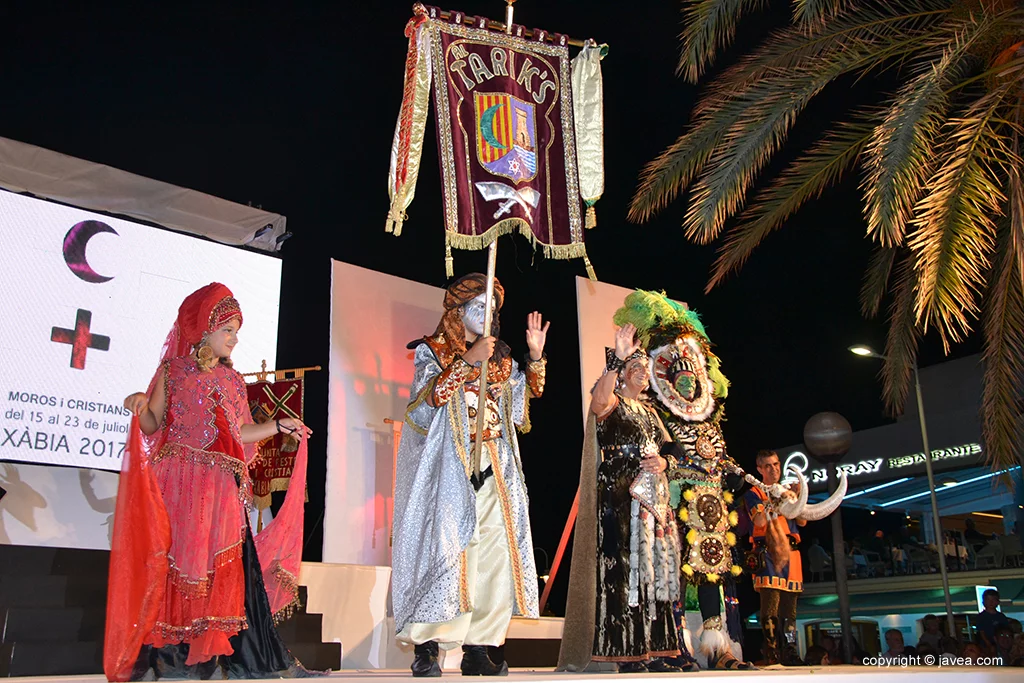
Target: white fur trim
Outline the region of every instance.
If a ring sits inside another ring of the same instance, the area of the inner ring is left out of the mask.
[[[672,400],[665,396],[661,389],[656,374],[655,358],[663,351],[674,343],[667,344],[648,352],[650,376],[649,384],[659,398],[661,403],[674,414],[687,421],[701,422],[713,414],[716,406],[714,395],[714,389],[709,378],[706,358],[696,340],[691,335],[682,339],[703,362],[697,375],[704,395],[708,397],[707,407],[699,413],[681,413]]]

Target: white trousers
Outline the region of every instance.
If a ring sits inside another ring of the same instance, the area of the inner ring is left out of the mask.
[[[447,622],[435,623],[410,623],[396,636],[399,641],[414,644],[436,641],[442,649],[451,649],[464,645],[501,646],[504,642],[513,612],[513,585],[507,534],[494,476],[490,476],[476,495],[477,526],[473,536],[465,550],[466,576],[470,610]],[[481,469],[486,469],[489,463],[488,448],[484,447],[481,460]]]

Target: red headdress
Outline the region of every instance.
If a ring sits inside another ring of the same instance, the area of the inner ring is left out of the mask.
[[[229,288],[219,283],[211,283],[187,296],[179,308],[178,316],[165,342],[161,361],[190,354],[194,346],[198,346],[206,335],[218,329],[236,316],[242,322],[242,314],[238,303]]]

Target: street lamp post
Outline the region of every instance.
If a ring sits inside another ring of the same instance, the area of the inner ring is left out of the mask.
[[[823,412],[812,416],[804,426],[804,443],[809,452],[827,465],[829,497],[836,491],[838,485],[837,466],[852,446],[852,429],[846,419],[837,413],[831,412]],[[842,630],[841,645],[844,662],[853,663],[852,624],[845,560],[845,553],[841,515],[841,508],[837,508],[831,516],[833,543],[833,570],[836,586],[836,594],[839,600],[840,621]]]
[[[925,458],[925,462],[933,520],[936,545],[938,551],[939,565],[942,580],[947,620],[948,635],[959,640],[953,613],[948,573],[945,558],[944,540],[937,499],[932,464],[932,455],[929,444],[918,366],[915,358],[913,362],[917,406]],[[855,345],[848,349],[853,353],[860,356],[888,360],[885,356],[864,345]]]

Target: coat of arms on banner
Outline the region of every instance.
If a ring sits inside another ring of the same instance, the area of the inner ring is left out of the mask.
[[[474,98],[476,111],[478,160],[483,167],[492,174],[504,177],[516,182],[528,181],[536,177],[537,170],[535,108],[532,104],[503,93],[484,93],[476,92]]]
[[[520,232],[552,258],[584,258],[589,274],[593,276],[583,239],[584,228],[594,224],[593,206],[603,191],[603,164],[600,67],[602,49],[588,41],[576,58],[569,60],[567,37],[536,30],[528,39],[522,26],[514,26],[511,34],[489,28],[486,20],[477,18],[467,27],[462,13],[452,12],[444,20],[438,8],[420,6],[405,32],[409,38],[403,102],[393,145],[389,185],[392,200],[387,229],[399,234],[415,190],[432,85],[439,143],[448,274],[452,274],[450,249],[483,249],[502,234]]]
[[[254,505],[261,510],[271,506],[271,492],[287,490],[295,463],[298,442],[288,434],[278,434],[259,444],[257,454],[250,466],[253,490]],[[246,385],[250,410],[255,423],[262,423],[288,417],[302,419],[304,404],[302,377],[273,382],[259,381]]]

